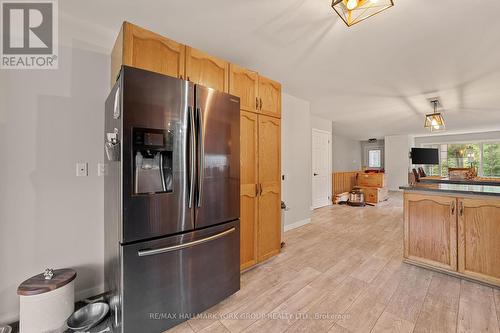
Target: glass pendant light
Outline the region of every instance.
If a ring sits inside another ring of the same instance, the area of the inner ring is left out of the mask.
[[[436,111],[438,107],[439,103],[439,100],[431,100],[431,104],[432,104],[434,109],[434,113],[426,115],[424,127],[429,129],[432,132],[437,131],[441,131],[445,129],[445,124],[444,119],[441,113]]]
[[[332,0],[332,7],[342,19],[347,26],[351,26],[364,20],[384,10],[394,6],[393,0]]]

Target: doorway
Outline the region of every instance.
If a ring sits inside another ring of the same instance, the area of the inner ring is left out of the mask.
[[[330,132],[316,129],[312,129],[312,208],[314,209],[326,206],[332,203],[331,199],[332,195],[331,167],[332,161],[331,157],[332,153],[332,136]]]

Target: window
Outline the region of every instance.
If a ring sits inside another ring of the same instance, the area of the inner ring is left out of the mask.
[[[370,149],[368,152],[368,166],[371,168],[381,168],[381,150],[379,149]]]
[[[480,149],[479,144],[449,144],[448,149],[447,160],[449,168],[461,168],[478,167],[480,163]]]
[[[500,177],[500,143],[484,143],[483,146],[483,166],[482,164],[483,175],[487,177]]]
[[[448,176],[448,168],[466,168],[473,167],[477,168],[479,176],[488,177],[500,177],[500,143],[486,143],[468,143],[446,144],[437,144],[421,145],[425,148],[434,148],[439,149],[440,165],[425,165],[424,169],[427,175],[432,176]]]

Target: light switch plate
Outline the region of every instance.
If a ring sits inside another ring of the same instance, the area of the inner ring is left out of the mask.
[[[80,163],[77,163],[76,166],[76,176],[80,177],[83,176],[88,176],[88,163],[84,162]]]

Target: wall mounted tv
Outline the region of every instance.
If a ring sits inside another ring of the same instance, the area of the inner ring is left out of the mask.
[[[422,164],[435,165],[439,164],[439,150],[436,148],[412,148],[411,150],[411,154],[412,164]]]

